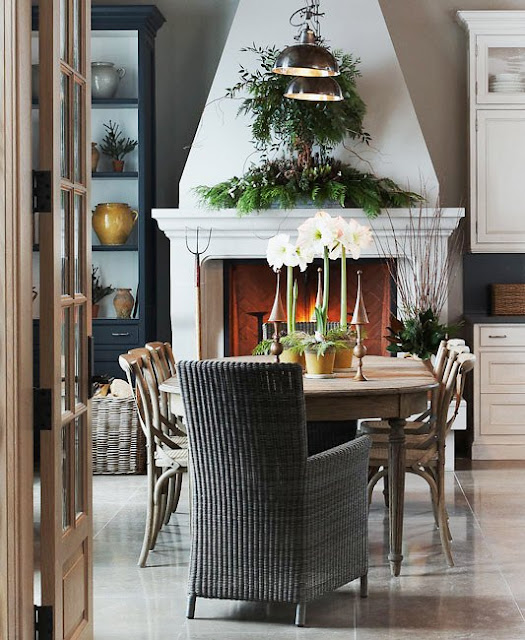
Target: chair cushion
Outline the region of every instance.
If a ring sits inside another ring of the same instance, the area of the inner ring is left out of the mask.
[[[437,445],[434,445],[425,450],[411,449],[407,449],[406,454],[406,466],[410,467],[416,464],[420,463],[425,466],[431,466],[431,463],[437,459]],[[375,467],[386,466],[388,463],[388,448],[383,446],[373,446],[370,455],[370,466]]]

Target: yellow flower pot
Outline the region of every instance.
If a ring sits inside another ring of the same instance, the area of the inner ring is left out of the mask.
[[[130,208],[128,204],[122,203],[99,203],[93,212],[92,223],[93,228],[102,245],[118,245],[125,244],[138,218],[138,212]]]
[[[345,348],[337,350],[335,356],[334,366],[334,370],[341,370],[350,369],[352,365],[353,353],[354,344]]]
[[[335,349],[328,349],[324,355],[318,355],[316,351],[305,351],[306,371],[308,375],[322,375],[324,376],[333,374],[335,355]]]
[[[284,349],[284,350],[280,357],[280,363],[296,363],[301,365],[304,370],[305,367],[305,358],[304,354],[293,353],[290,349]]]

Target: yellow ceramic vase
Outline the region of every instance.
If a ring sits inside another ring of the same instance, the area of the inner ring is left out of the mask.
[[[341,349],[336,351],[334,365],[334,370],[339,370],[348,369],[352,367],[353,351],[354,345]]]
[[[99,203],[93,212],[92,221],[92,226],[102,245],[118,245],[125,244],[138,218],[138,212],[130,208],[128,204],[122,203]]]
[[[290,349],[284,349],[283,353],[280,356],[280,363],[296,363],[301,365],[304,370],[305,367],[305,358],[304,354],[293,353]]]
[[[306,367],[306,373],[312,375],[328,375],[332,374],[334,369],[335,353],[335,349],[329,349],[325,354],[318,357],[317,352],[313,351],[305,351]]]

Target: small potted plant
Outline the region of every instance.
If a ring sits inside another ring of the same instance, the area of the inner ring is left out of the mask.
[[[129,137],[125,138],[118,124],[111,121],[107,124],[103,125],[106,130],[106,134],[100,146],[101,151],[112,159],[113,172],[123,172],[124,168],[124,160],[125,156],[134,150],[139,143]]]
[[[97,318],[98,316],[101,300],[113,292],[114,290],[111,285],[107,286],[102,286],[99,267],[92,266],[92,318]]]
[[[290,236],[286,234],[279,234],[269,239],[267,250],[267,259],[270,266],[276,271],[284,266],[287,266],[287,333],[281,340],[284,349],[280,358],[282,362],[298,363],[305,367],[305,360],[301,344],[305,334],[296,331],[296,312],[298,292],[298,284],[294,277],[294,268],[298,266],[301,271],[306,271],[307,265],[313,261],[313,253],[308,247],[297,244],[293,245],[290,241]]]

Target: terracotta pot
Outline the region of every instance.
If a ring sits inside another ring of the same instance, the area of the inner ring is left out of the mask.
[[[99,203],[94,210],[92,220],[92,225],[102,245],[117,245],[124,244],[127,240],[135,224],[138,217],[138,212],[130,209],[129,205],[124,203]]]
[[[120,160],[112,159],[112,163],[113,171],[119,173],[123,172],[124,168],[125,161],[124,160]]]
[[[134,303],[134,299],[131,293],[131,289],[127,288],[117,288],[116,293],[113,299],[113,304],[118,318],[130,318],[133,309]]]
[[[100,160],[100,152],[97,147],[97,143],[93,142],[92,141],[91,156],[91,166],[92,172],[96,172],[99,160]]]
[[[333,373],[335,357],[335,349],[330,349],[323,355],[318,356],[317,352],[307,350],[305,353],[306,367],[306,372],[311,375],[329,375]]]
[[[100,307],[101,306],[97,303],[93,303],[95,304],[92,304],[92,318],[98,318]]]
[[[280,357],[280,363],[296,363],[301,365],[304,370],[305,367],[305,358],[304,354],[293,353],[290,349],[284,349],[284,350]]]
[[[340,349],[336,351],[334,365],[334,370],[350,369],[352,365],[353,353],[354,344],[350,345],[346,348]]]

